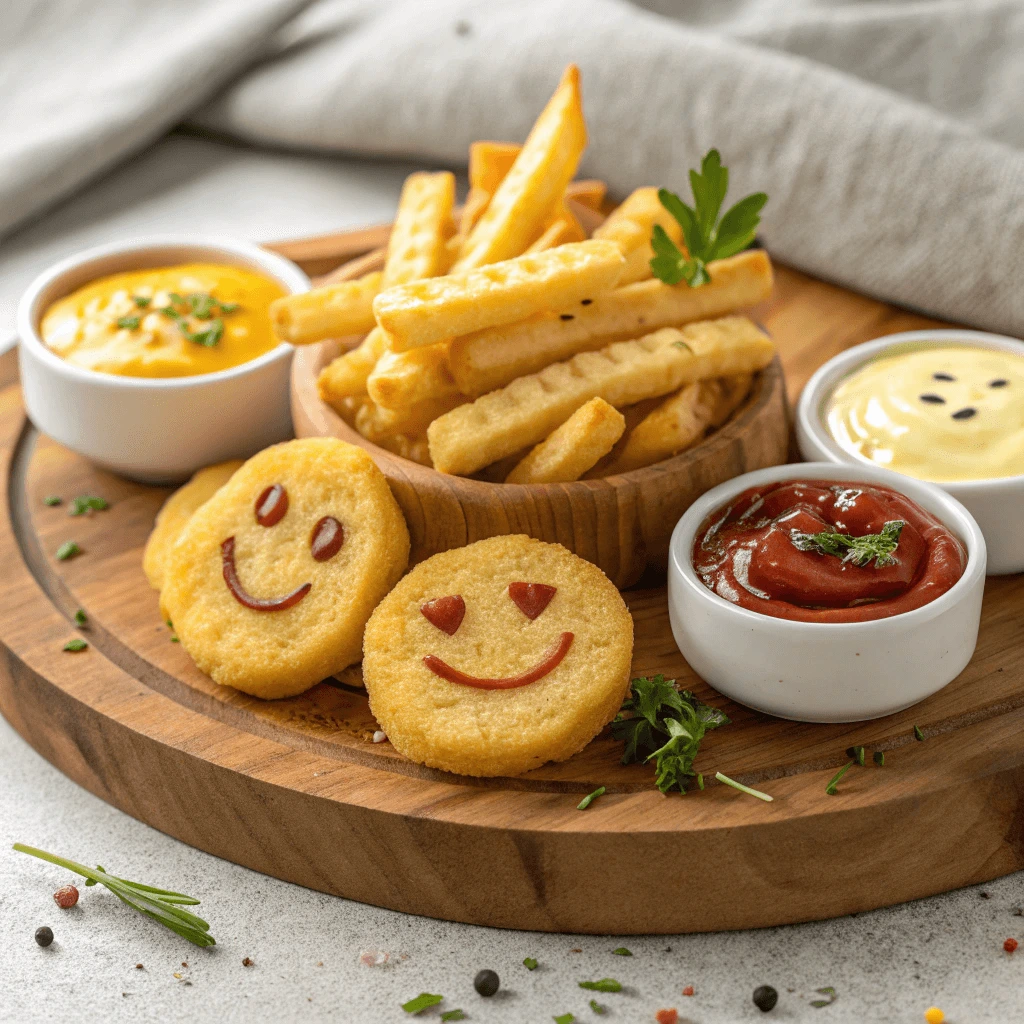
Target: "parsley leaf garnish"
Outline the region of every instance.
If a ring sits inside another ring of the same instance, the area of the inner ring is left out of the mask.
[[[441,1013],[440,1020],[444,1022],[465,1020],[466,1018],[464,1011],[459,1008]]]
[[[630,693],[611,727],[613,737],[625,743],[622,763],[655,760],[657,787],[664,793],[676,788],[685,793],[688,778],[695,776],[693,762],[706,731],[728,723],[729,719],[724,713],[698,700],[691,692],[677,690],[673,682],[660,674],[653,677],[642,677],[632,680]]]
[[[56,559],[63,561],[68,560],[80,554],[82,549],[75,541],[67,541],[59,546],[55,554]]]
[[[885,522],[880,533],[857,536],[827,531],[811,534],[795,530],[790,531],[790,540],[798,550],[842,557],[842,561],[860,567],[868,567],[873,559],[877,568],[897,563],[892,553],[896,550],[905,522],[896,520]]]
[[[564,1014],[552,1017],[555,1024],[575,1024],[575,1016],[571,1013]]]
[[[618,947],[612,951],[613,955],[627,956],[631,956],[633,955],[629,949],[625,947]]]
[[[421,993],[420,995],[403,1004],[401,1008],[408,1014],[418,1014],[428,1008],[436,1005],[442,1002],[444,997],[441,995],[426,993]]]
[[[137,295],[133,295],[132,300],[138,308],[143,309],[149,306],[152,301],[151,297]]]
[[[597,981],[584,981],[577,983],[581,989],[609,993],[614,993],[621,992],[622,988],[621,983],[614,979],[609,978],[605,978]]]
[[[138,328],[141,321],[139,316],[135,315],[128,315],[117,318],[116,325],[120,329],[134,330]]]
[[[83,609],[79,608],[74,615],[74,620],[77,626],[84,627],[88,624],[88,620],[86,614]]]
[[[653,275],[668,284],[675,285],[685,280],[690,287],[697,287],[711,281],[706,264],[741,252],[753,242],[760,219],[760,211],[769,199],[765,193],[754,193],[741,200],[719,218],[719,213],[728,189],[728,169],[722,165],[718,150],[711,149],[703,159],[700,171],[690,170],[689,177],[695,204],[691,207],[676,194],[662,187],[658,193],[660,202],[682,228],[687,252],[681,251],[659,224],[654,226],[651,242],[655,255],[650,263]]]
[[[607,1012],[607,1008],[603,1005],[598,1003],[595,999],[590,999],[589,1004],[591,1009],[595,1014],[602,1015]]]
[[[532,971],[536,969],[538,965],[538,961],[534,958],[530,957],[526,957],[523,961],[523,965],[529,970]]]
[[[71,516],[79,516],[94,510],[99,511],[109,509],[109,503],[101,497],[91,496],[78,496],[72,499],[72,504],[68,514]]]
[[[79,638],[75,638],[66,642],[63,648],[64,651],[69,652],[79,652],[85,650],[88,646],[87,642],[83,639]]]

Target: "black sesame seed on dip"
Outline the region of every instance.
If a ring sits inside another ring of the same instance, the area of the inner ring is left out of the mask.
[[[1007,379],[1000,378],[989,382],[989,387],[994,388],[1002,388],[1008,386],[1009,382]]]
[[[474,979],[474,987],[479,994],[484,997],[491,997],[498,991],[500,984],[500,980],[498,975],[494,970],[484,969],[478,972]]]
[[[758,1009],[766,1013],[771,1011],[776,1005],[778,998],[778,993],[772,986],[762,985],[755,989],[753,995],[753,1002]]]
[[[934,380],[948,382],[953,382],[957,379],[953,375],[943,372],[937,372],[932,375]]]
[[[958,410],[952,414],[952,418],[956,420],[966,420],[971,418],[976,415],[976,410],[972,407],[965,407]]]
[[[942,396],[932,393],[924,393],[919,396],[920,400],[923,402],[931,404],[945,404],[946,400]]]

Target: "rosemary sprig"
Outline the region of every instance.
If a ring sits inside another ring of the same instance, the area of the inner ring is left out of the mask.
[[[108,874],[101,866],[93,869],[74,861],[16,842],[13,849],[51,863],[87,878],[86,886],[101,884],[129,907],[151,918],[199,947],[215,946],[215,939],[209,933],[209,924],[191,912],[181,909],[181,905],[198,905],[200,901],[181,893],[137,883]]]
[[[850,563],[859,567],[867,567],[873,559],[877,568],[897,563],[892,553],[896,550],[902,530],[906,524],[903,520],[886,521],[880,533],[857,536],[827,531],[811,534],[791,529],[790,538],[794,546],[800,551],[813,551],[823,554],[841,557],[844,563]]]

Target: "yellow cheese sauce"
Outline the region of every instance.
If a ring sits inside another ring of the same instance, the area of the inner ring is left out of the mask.
[[[95,280],[51,305],[42,319],[41,332],[46,346],[70,363],[98,372],[136,377],[161,378],[208,374],[250,361],[278,346],[268,314],[269,304],[286,293],[278,283],[257,273],[226,265],[195,263],[120,273]]]
[[[827,409],[827,427],[837,443],[851,454],[875,464],[920,479],[945,482],[998,478],[1024,474],[1024,355],[1000,350],[940,343],[923,348],[905,349],[874,360],[853,373],[834,390]]]

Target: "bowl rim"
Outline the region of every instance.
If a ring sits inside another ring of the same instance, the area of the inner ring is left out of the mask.
[[[874,465],[853,455],[837,444],[820,417],[823,404],[840,381],[896,345],[933,342],[958,342],[973,347],[1016,352],[1024,357],[1024,341],[1009,336],[976,330],[931,328],[885,335],[852,347],[834,356],[815,371],[802,390],[796,406],[795,417],[797,429],[812,439],[818,448],[835,457],[837,463],[855,467],[870,467]],[[955,496],[963,495],[968,498],[1003,487],[1024,488],[1024,474],[959,481],[923,481],[919,478],[897,473],[901,478],[934,484]]]
[[[40,336],[38,324],[44,310],[39,308],[42,295],[72,273],[101,260],[122,256],[130,263],[130,256],[164,248],[192,249],[209,254],[212,262],[217,252],[248,263],[253,269],[271,277],[284,287],[288,294],[299,294],[311,289],[310,279],[300,267],[285,257],[245,240],[225,236],[188,233],[162,233],[103,243],[71,254],[50,265],[33,279],[22,294],[17,307],[16,321],[19,350],[27,350],[50,371],[74,382],[118,390],[129,388],[158,391],[200,389],[255,372],[268,365],[291,357],[295,347],[285,341],[254,359],[212,373],[162,378],[139,377],[105,373],[72,364],[49,349]]]
[[[987,555],[984,537],[975,519],[964,505],[938,485],[908,477],[883,468],[830,462],[804,462],[772,467],[743,474],[706,492],[683,515],[673,530],[669,546],[668,575],[677,579],[704,600],[736,617],[737,626],[758,626],[785,634],[814,633],[819,637],[827,637],[829,633],[849,635],[887,628],[893,621],[908,629],[941,615],[966,599],[979,580],[984,585]],[[824,623],[802,621],[770,616],[735,605],[706,587],[693,570],[690,554],[698,529],[708,515],[749,487],[786,480],[814,477],[852,483],[874,483],[889,487],[916,502],[924,501],[939,508],[941,512],[926,508],[960,539],[967,549],[967,564],[961,577],[951,588],[929,603],[896,615],[859,622]],[[862,476],[849,472],[850,468],[863,469]]]

